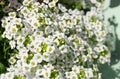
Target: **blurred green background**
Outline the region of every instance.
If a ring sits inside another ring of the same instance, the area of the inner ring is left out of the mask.
[[[107,64],[100,69],[102,73],[102,79],[120,79],[120,0],[105,0],[104,5],[104,17],[105,17],[104,21],[107,26],[108,29],[110,29],[112,35],[111,42],[113,42],[113,47],[110,49],[114,48],[114,49],[111,53],[111,61],[110,66],[108,65]]]

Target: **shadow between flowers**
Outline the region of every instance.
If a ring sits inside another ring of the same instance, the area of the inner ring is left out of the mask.
[[[116,7],[120,5],[120,0],[111,0],[110,2],[110,6],[108,7],[112,8]]]

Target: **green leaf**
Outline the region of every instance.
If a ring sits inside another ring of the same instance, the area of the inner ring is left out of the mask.
[[[4,65],[0,62],[0,74],[5,72],[6,70]]]

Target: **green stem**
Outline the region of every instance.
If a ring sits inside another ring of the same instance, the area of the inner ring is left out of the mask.
[[[6,53],[9,48],[10,50],[10,46],[9,45],[6,49],[6,43],[4,43],[4,58],[6,58]]]
[[[5,49],[6,43],[4,43],[3,51],[4,53],[4,58],[6,58],[6,53]]]

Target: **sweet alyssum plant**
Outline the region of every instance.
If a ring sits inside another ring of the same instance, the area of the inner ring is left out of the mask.
[[[109,63],[110,61],[110,54],[108,48],[104,45],[105,41],[106,34],[104,25],[102,21],[103,20],[102,11],[102,7],[101,3],[96,1],[97,0],[90,0],[97,4],[97,5],[93,7],[92,6],[90,10],[85,13],[76,9],[72,10],[73,9],[66,9],[63,5],[58,3],[58,0],[45,0],[41,3],[40,3],[35,0],[23,0],[22,4],[18,3],[17,0],[9,0],[12,5],[10,6],[14,9],[12,10],[7,7],[4,8],[4,12],[8,12],[8,16],[6,16],[1,20],[2,22],[2,26],[5,30],[2,36],[3,38],[7,38],[10,42],[9,43],[11,47],[11,49],[15,49],[18,51],[13,54],[8,61],[9,61],[10,65],[6,73],[0,75],[0,79],[101,79],[101,73],[99,73],[98,65],[100,64]]]

